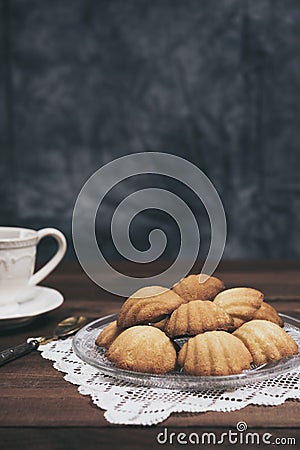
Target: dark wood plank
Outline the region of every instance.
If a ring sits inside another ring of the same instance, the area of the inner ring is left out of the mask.
[[[225,433],[229,431],[228,427],[222,428],[209,427],[202,429],[195,427],[190,428],[184,427],[172,427],[168,428],[166,433],[164,427],[133,427],[127,428],[123,427],[87,428],[70,427],[50,428],[43,427],[37,428],[30,427],[21,429],[9,428],[3,428],[0,437],[4,450],[14,450],[20,447],[21,442],[23,450],[61,450],[81,448],[88,450],[98,448],[105,450],[109,450],[113,448],[125,450],[141,450],[139,449],[151,450],[155,448],[179,449],[186,448],[190,449],[195,448],[213,448],[217,445],[208,445],[205,437],[202,445],[189,444],[185,445],[178,443],[177,438],[186,439],[193,433],[199,435],[199,439],[202,439],[202,433],[215,433],[216,438],[220,439],[221,433]],[[299,442],[300,435],[300,431],[283,427],[279,430],[271,429],[267,427],[249,428],[246,433],[257,433],[260,444],[240,444],[235,448],[265,449],[270,448],[270,445],[264,445],[262,441],[263,435],[267,433],[271,444],[275,443],[276,438],[283,439],[294,439],[296,443]],[[222,445],[222,449],[227,450],[231,450],[234,446],[225,440]],[[166,444],[159,444],[157,438],[160,433],[164,433],[160,437],[162,443],[166,435],[168,440]],[[296,444],[292,445],[285,445],[285,448],[296,448]],[[180,437],[179,433],[184,433]],[[230,429],[234,432],[235,428]]]

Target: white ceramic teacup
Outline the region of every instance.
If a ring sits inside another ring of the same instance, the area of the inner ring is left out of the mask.
[[[66,248],[66,240],[63,234],[55,228],[47,228],[37,231],[30,229],[14,227],[0,227],[0,306],[14,303],[18,301],[18,296],[29,288],[37,284],[45,278],[59,263],[65,254]],[[54,256],[39,270],[33,275],[35,266],[37,246],[41,239],[49,235],[57,240],[58,248]]]

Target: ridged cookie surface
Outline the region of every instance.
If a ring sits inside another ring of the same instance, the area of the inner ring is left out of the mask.
[[[150,323],[162,320],[165,316],[170,314],[183,303],[186,301],[169,289],[157,286],[151,286],[140,289],[136,292],[124,302],[119,312],[117,320],[117,324],[119,328],[126,328],[135,325],[145,323]]]
[[[117,321],[112,321],[108,326],[104,328],[98,336],[95,342],[96,344],[97,345],[108,349],[111,344],[114,340],[121,332],[123,330],[120,330],[117,326]]]
[[[206,277],[206,275],[190,275],[183,279],[173,286],[173,291],[177,293],[181,297],[187,301],[200,300],[212,300],[217,294],[225,289],[224,283],[219,279],[215,277],[208,277],[205,282],[201,282],[202,277]]]
[[[216,330],[229,330],[233,325],[233,319],[226,313],[227,312],[210,301],[195,300],[185,304],[183,304],[172,313],[164,329],[167,335],[171,337],[176,337],[188,335],[191,336],[207,331]]]
[[[261,306],[254,314],[253,319],[266,320],[270,321],[282,327],[284,326],[284,323],[282,319],[278,314],[276,310],[269,304],[265,302],[263,302]]]
[[[240,326],[245,322],[252,319],[255,312],[261,307],[264,297],[263,293],[253,288],[241,287],[234,288],[228,289],[218,294],[214,299],[214,303],[223,308],[234,320],[234,328],[238,328]]]
[[[150,323],[150,325],[154,326],[154,327],[158,328],[163,331],[165,330],[165,327],[168,321],[169,316],[168,318],[168,316],[163,319],[157,322]]]
[[[166,336],[164,332],[155,327],[143,325],[145,326],[134,326],[123,331],[113,342],[106,353],[107,358],[118,367],[124,369],[140,372],[152,373],[157,374],[162,374],[170,371],[174,369],[176,364],[176,351],[170,339]]]
[[[240,339],[248,349],[252,355],[254,364],[259,365],[272,361],[275,361],[285,356],[290,356],[298,353],[298,347],[295,341],[278,325],[266,320],[252,320],[244,324],[233,333],[233,335]]]
[[[211,375],[215,376],[235,374],[241,373],[245,369],[249,369],[252,361],[251,355],[243,343],[236,337],[224,331],[213,331],[200,334],[188,340],[181,349],[178,355],[178,361],[179,366],[183,367],[185,374],[200,376],[203,375],[209,376]]]

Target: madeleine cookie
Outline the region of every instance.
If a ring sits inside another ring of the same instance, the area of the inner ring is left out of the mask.
[[[174,369],[176,364],[176,351],[170,339],[166,336],[164,332],[153,326],[134,326],[123,331],[113,342],[106,353],[107,358],[118,367],[124,369],[140,372],[159,374],[164,374]]]
[[[111,344],[114,340],[121,332],[123,330],[120,330],[117,326],[117,321],[112,321],[108,326],[104,328],[98,336],[95,342],[98,346],[104,347],[108,349]]]
[[[217,278],[212,276],[207,278],[203,283],[202,278],[208,276],[201,274],[199,275],[191,275],[181,280],[173,286],[173,291],[188,302],[196,300],[212,300],[217,294],[225,289],[225,285],[221,280]]]
[[[259,291],[255,289],[251,288],[241,287],[234,288],[228,289],[220,293],[215,297],[214,302],[216,304],[222,308],[233,318],[234,322],[234,327],[232,328],[237,328],[243,324],[243,323],[252,319],[254,314],[261,306],[263,301],[264,295]]]
[[[126,328],[134,325],[151,323],[160,321],[170,314],[183,303],[186,301],[180,297],[174,292],[166,288],[155,286],[151,286],[140,289],[127,299],[122,306],[119,312],[117,320],[117,324],[119,328]]]
[[[177,337],[186,335],[191,336],[207,331],[216,330],[229,330],[233,325],[233,320],[230,315],[227,314],[226,311],[214,304],[213,302],[209,301],[196,300],[179,306],[171,315],[164,330],[169,337]]]
[[[259,365],[272,361],[275,361],[285,356],[290,356],[298,353],[298,347],[295,341],[278,325],[266,320],[252,320],[244,324],[233,333],[233,335],[240,339],[245,345],[252,355],[254,364]]]
[[[249,369],[252,361],[251,354],[240,340],[231,334],[224,331],[212,331],[201,334],[189,339],[183,346],[179,352],[177,361],[179,366],[183,367],[184,373],[190,375],[202,376],[204,375],[208,376],[212,375],[215,376],[235,374],[241,373],[244,369]]]
[[[160,329],[160,330],[164,331],[169,318],[169,316],[168,316],[163,319],[157,322],[149,323],[149,325],[153,326]]]
[[[253,320],[267,320],[272,322],[282,327],[284,326],[284,323],[282,319],[278,314],[276,310],[269,304],[265,302],[263,302],[260,308],[254,313]]]

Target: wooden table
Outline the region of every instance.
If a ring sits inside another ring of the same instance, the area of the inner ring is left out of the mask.
[[[167,427],[168,433],[213,431],[220,432],[235,428],[236,423],[241,420],[246,421],[249,430],[261,433],[267,432],[276,437],[295,437],[300,442],[299,428],[300,403],[296,401],[288,401],[278,407],[249,406],[241,410],[227,413],[219,412],[174,414],[163,423],[153,427],[127,426],[115,426],[108,423],[103,416],[103,411],[93,405],[90,398],[79,394],[76,387],[65,381],[62,373],[54,369],[51,362],[43,359],[38,351],[3,366],[0,370],[1,403],[0,408],[0,448],[6,450],[18,448],[34,450],[39,449],[67,449],[71,448],[94,449],[120,448],[130,450],[163,447],[156,442],[156,435]],[[118,311],[122,299],[104,292],[89,279],[75,262],[70,263],[64,262],[47,280],[47,286],[53,287],[61,291],[65,297],[65,302],[60,308],[38,319],[25,328],[2,332],[0,336],[0,347],[3,348],[23,342],[27,336],[39,336],[49,333],[57,322],[69,315],[86,315],[90,320]],[[281,312],[300,318],[300,262],[295,261],[259,262],[222,263],[217,274],[229,286],[248,285],[262,290],[270,302]],[[164,447],[171,448],[182,448],[182,445],[175,443]],[[222,448],[232,448],[232,446],[223,444]]]

